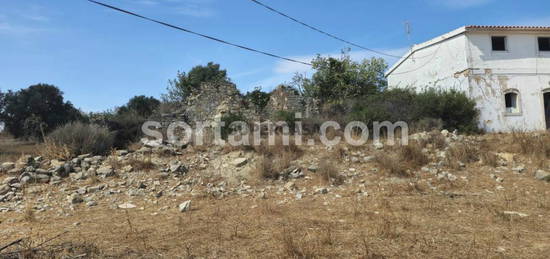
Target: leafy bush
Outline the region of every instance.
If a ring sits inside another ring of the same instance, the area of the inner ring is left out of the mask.
[[[246,93],[245,98],[250,104],[252,104],[256,112],[262,112],[269,102],[270,98],[270,94],[262,91],[261,88],[262,87],[258,87],[253,90],[253,91]]]
[[[475,101],[470,99],[463,93],[453,90],[449,91],[431,90],[419,93],[404,89],[391,89],[368,97],[360,102],[355,102],[348,116],[348,120],[356,120],[364,122],[372,128],[373,121],[389,121],[393,122],[402,121],[408,122],[414,128],[420,129],[425,128],[436,129],[441,127],[450,130],[457,130],[470,133],[479,131],[477,125],[478,111],[475,107]]]
[[[224,123],[224,126],[221,127],[221,134],[222,138],[227,140],[228,136],[232,133],[238,130],[238,129],[234,127],[230,127],[233,122],[247,122],[246,118],[241,114],[231,113],[226,113],[228,114],[224,114],[221,118],[220,121]]]
[[[291,132],[295,129],[295,122],[296,120],[295,113],[293,112],[281,110],[274,112],[274,114],[272,116],[273,121],[276,122],[285,122],[288,126]]]
[[[114,146],[117,148],[126,148],[129,144],[138,140],[142,136],[142,132],[141,128],[146,119],[142,117],[132,113],[123,114],[114,116],[110,118],[105,121],[105,125],[108,129],[114,133]]]
[[[443,122],[443,128],[451,130],[457,129],[464,132],[474,132],[479,131],[478,126],[478,116],[479,112],[476,108],[476,104],[474,100],[470,99],[463,93],[455,90],[446,91],[431,89],[430,90],[417,94],[415,99],[415,120],[418,120],[420,116],[441,119]]]
[[[51,141],[57,145],[67,147],[73,155],[85,154],[89,153],[99,155],[103,155],[108,153],[112,149],[114,141],[114,135],[105,127],[94,124],[87,124],[80,122],[72,122],[74,123],[69,123],[56,129],[48,135],[48,141]]]

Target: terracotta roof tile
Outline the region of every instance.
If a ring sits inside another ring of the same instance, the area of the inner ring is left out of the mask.
[[[474,25],[473,25],[466,26],[466,29],[473,30],[524,30],[531,31],[550,30],[550,26],[494,26]]]

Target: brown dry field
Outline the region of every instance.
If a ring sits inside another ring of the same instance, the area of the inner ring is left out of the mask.
[[[453,172],[460,179],[454,182],[440,181],[432,184],[437,190],[431,189],[426,180],[435,176],[427,174],[410,178],[395,178],[383,172],[376,173],[368,172],[372,165],[353,166],[365,173],[350,184],[330,188],[329,195],[306,195],[299,201],[292,195],[268,195],[266,199],[253,196],[230,196],[221,199],[185,194],[179,197],[161,197],[156,204],[135,199],[131,202],[139,206],[131,210],[111,209],[108,203],[89,208],[81,204],[66,217],[60,217],[52,210],[30,215],[13,212],[0,213],[0,233],[7,233],[0,237],[0,247],[19,238],[25,238],[23,243],[5,251],[20,251],[26,248],[36,250],[26,253],[29,257],[108,258],[548,258],[550,254],[550,183],[535,180],[533,176],[534,167],[528,166],[525,174],[503,173],[504,182],[500,183],[489,177],[493,169],[477,164],[468,164],[465,169]],[[295,181],[298,188],[318,186],[322,181],[315,176],[312,180],[302,179]],[[192,210],[184,213],[177,211],[177,204],[192,199]],[[361,182],[366,185],[367,196],[357,195],[357,187]],[[522,212],[528,216],[508,215],[504,211]],[[337,165],[347,169],[351,166],[335,159]],[[270,184],[278,188],[276,184],[259,181],[256,188]],[[316,155],[306,152],[305,158]]]

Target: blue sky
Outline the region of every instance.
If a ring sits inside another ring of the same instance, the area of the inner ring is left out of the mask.
[[[57,85],[65,93],[65,97],[84,111],[100,111],[122,105],[133,96],[142,94],[158,97],[165,92],[168,80],[174,78],[178,70],[187,71],[194,66],[213,61],[227,69],[230,77],[243,92],[261,85],[265,91],[290,80],[294,72],[311,73],[307,67],[271,58],[180,32],[105,9],[83,0],[0,0],[0,90],[17,90],[39,82]],[[375,49],[395,54],[403,54],[411,44],[424,41],[464,25],[550,25],[550,2],[546,0],[519,1],[515,0],[394,0],[377,1],[357,0],[330,1],[326,0],[262,0],[267,4],[288,14],[348,40]],[[103,0],[108,3],[225,40],[281,55],[307,61],[316,54],[335,55],[348,46],[274,14],[248,0]],[[371,57],[370,53],[353,48],[351,54],[356,59]],[[405,36],[404,21],[409,21],[413,27],[410,40]],[[388,57],[390,65],[397,60]]]

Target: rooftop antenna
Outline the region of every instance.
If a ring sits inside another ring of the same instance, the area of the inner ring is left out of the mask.
[[[411,24],[407,19],[404,23],[405,27],[405,32],[407,35],[407,40],[410,46],[410,49],[414,48],[411,40],[412,28]],[[414,55],[411,56],[413,63],[414,61]]]
[[[409,42],[410,44],[411,40],[411,36],[412,30],[411,23],[409,21],[405,21],[404,26],[405,24],[405,32],[407,35],[407,39]]]

